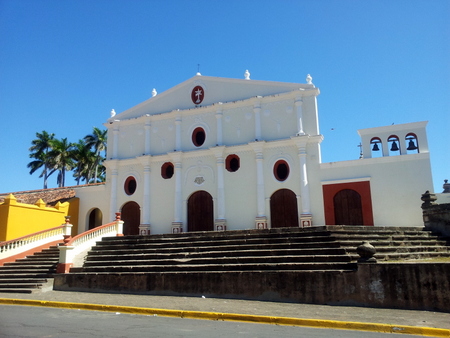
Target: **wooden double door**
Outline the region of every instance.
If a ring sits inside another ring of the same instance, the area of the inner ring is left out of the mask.
[[[335,225],[364,225],[363,214],[361,196],[358,192],[352,189],[344,189],[335,194],[333,199],[334,207]]]
[[[299,227],[298,211],[297,202],[297,198],[294,192],[288,189],[282,189],[277,191],[271,196],[270,201],[271,223],[271,228],[290,227]]]
[[[214,211],[213,198],[208,192],[204,191],[197,191],[190,196],[187,207],[188,211],[188,231],[214,231]]]

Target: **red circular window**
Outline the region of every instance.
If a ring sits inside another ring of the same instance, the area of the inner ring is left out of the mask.
[[[137,187],[137,183],[134,177],[133,176],[129,176],[126,180],[124,185],[124,189],[127,195],[131,195],[135,193]]]
[[[275,178],[279,181],[284,181],[288,178],[290,171],[290,170],[289,166],[287,162],[283,160],[280,160],[275,163],[273,171],[274,173]]]
[[[234,155],[228,155],[226,159],[226,169],[230,172],[236,172],[240,167],[240,159],[238,156],[233,154]]]
[[[163,164],[161,168],[161,175],[164,179],[168,179],[172,178],[172,177],[174,173],[174,167],[172,163],[168,162],[167,162]]]
[[[203,128],[199,127],[198,127],[193,131],[192,136],[192,142],[193,142],[195,146],[199,147],[203,145],[205,141],[206,137],[206,134]]]

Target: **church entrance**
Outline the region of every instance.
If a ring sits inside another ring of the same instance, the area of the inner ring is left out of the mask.
[[[298,213],[297,200],[295,193],[288,189],[282,189],[277,191],[271,196],[270,201],[271,223],[271,228],[290,227],[299,227]]]
[[[357,191],[350,189],[345,189],[338,192],[334,197],[334,205],[335,225],[364,225],[362,208],[361,195]]]
[[[214,222],[213,201],[212,196],[208,192],[204,191],[198,191],[193,193],[188,200],[188,231],[214,231]]]
[[[121,218],[124,222],[123,235],[139,235],[140,215],[140,209],[139,205],[135,202],[128,202],[123,205],[121,212]]]

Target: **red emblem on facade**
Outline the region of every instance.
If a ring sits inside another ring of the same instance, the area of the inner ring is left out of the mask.
[[[201,104],[204,98],[204,90],[201,86],[198,86],[194,87],[191,93],[191,98],[193,103],[197,105]]]

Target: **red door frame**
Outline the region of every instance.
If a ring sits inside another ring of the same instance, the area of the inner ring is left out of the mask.
[[[325,225],[335,225],[334,200],[334,196],[340,191],[344,189],[349,189],[354,190],[360,194],[361,198],[363,217],[363,225],[374,226],[373,214],[371,198],[370,181],[361,181],[359,182],[355,182],[332,184],[323,185],[324,212],[325,214]]]

